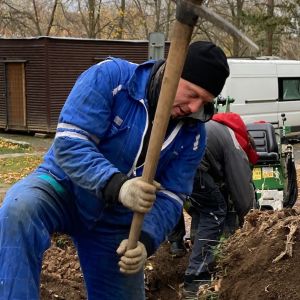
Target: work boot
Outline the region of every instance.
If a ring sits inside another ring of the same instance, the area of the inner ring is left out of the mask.
[[[176,242],[171,242],[170,249],[170,254],[175,257],[183,257],[186,253],[186,249],[183,243],[184,242],[180,242],[174,241]]]
[[[210,285],[211,283],[211,274],[207,272],[203,272],[198,275],[191,274],[187,274],[184,276],[183,295],[186,298],[193,298],[198,296],[198,292],[201,286],[206,285]]]

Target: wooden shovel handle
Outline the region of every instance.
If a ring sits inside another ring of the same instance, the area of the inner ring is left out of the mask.
[[[142,177],[144,181],[152,184],[154,179],[160,154],[166,131],[169,121],[174,100],[181,75],[192,33],[194,27],[183,24],[176,19],[173,29],[173,36],[171,40],[171,44],[168,56],[160,94],[157,107],[146,156]],[[144,214],[138,213],[134,213],[130,231],[128,245],[127,249],[131,249],[135,248],[139,239],[144,219]]]

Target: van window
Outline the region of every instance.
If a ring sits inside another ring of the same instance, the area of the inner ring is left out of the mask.
[[[298,100],[300,100],[300,78],[280,78],[279,81],[280,97],[279,97],[281,101]]]

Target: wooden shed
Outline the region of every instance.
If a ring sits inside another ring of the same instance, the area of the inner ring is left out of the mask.
[[[44,132],[48,133],[55,132],[58,117],[61,109],[78,75],[88,67],[110,56],[120,57],[138,63],[148,59],[148,41],[99,40],[43,37],[16,39],[0,39],[0,130],[18,130],[30,132]]]

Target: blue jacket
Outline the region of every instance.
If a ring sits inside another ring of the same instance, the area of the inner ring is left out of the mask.
[[[110,207],[106,206],[103,197],[103,189],[113,174],[121,172],[130,176],[141,176],[143,166],[137,166],[137,161],[142,148],[143,139],[148,127],[148,117],[146,93],[148,79],[154,62],[150,61],[139,65],[123,60],[114,58],[110,58],[91,67],[80,76],[69,95],[60,115],[56,135],[54,141],[38,171],[50,174],[67,189],[76,203],[83,221],[91,228],[98,222],[104,224],[103,230],[109,232],[120,228],[129,228],[132,220],[132,212],[120,204]],[[185,195],[191,195],[194,173],[203,155],[205,144],[205,132],[204,125],[200,122],[193,125],[188,125],[180,121],[167,136],[162,148],[155,179],[162,184],[163,189],[157,193],[157,198],[151,211],[145,217],[142,233],[148,236],[152,243],[152,249],[156,249],[176,224],[180,216]]]

